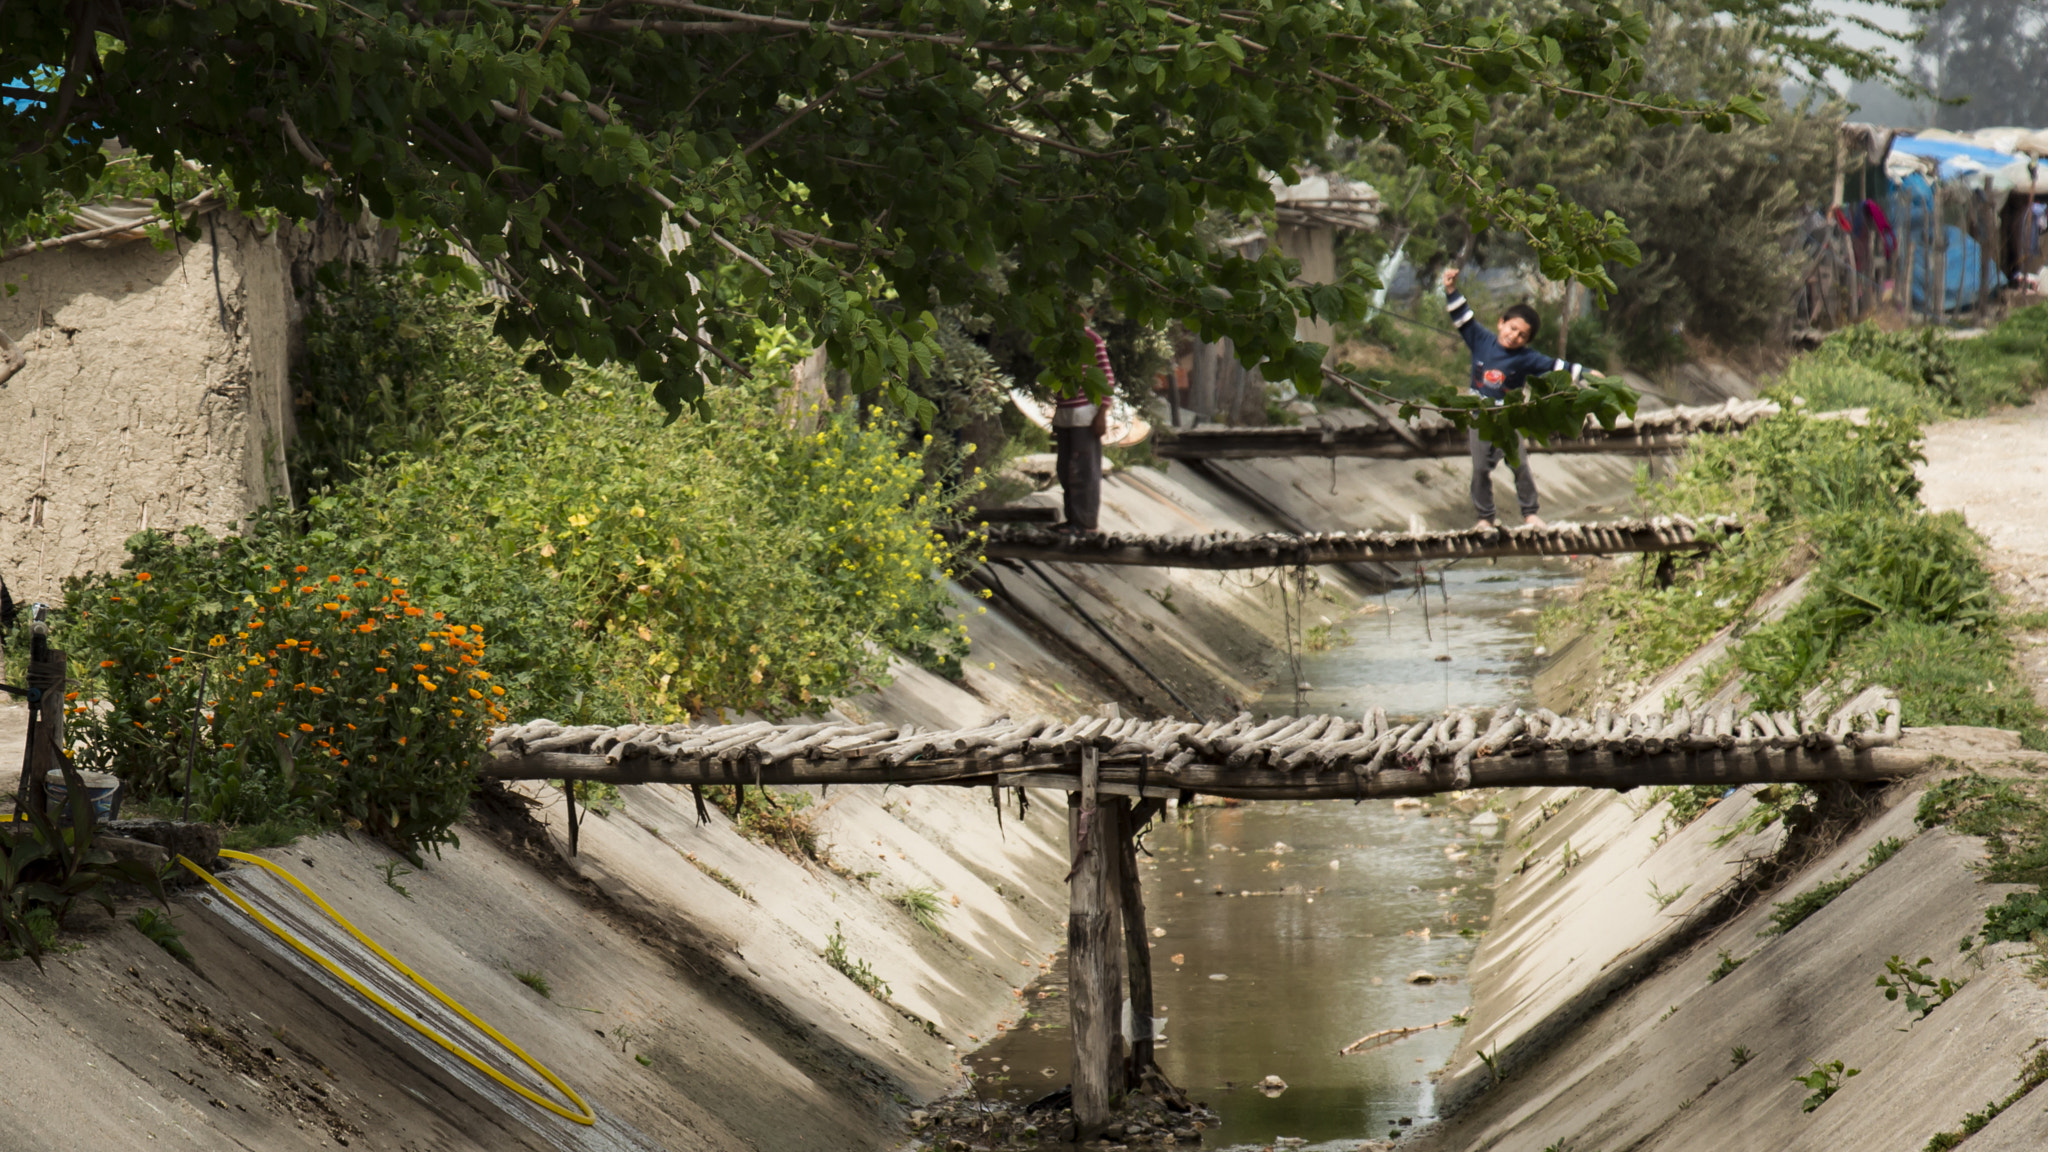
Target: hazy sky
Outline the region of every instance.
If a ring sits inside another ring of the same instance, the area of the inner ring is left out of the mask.
[[[1910,29],[1912,20],[1908,14],[1857,0],[1823,0],[1819,7],[1826,10],[1863,17],[1881,25],[1903,31]],[[1859,27],[1845,22],[1838,22],[1837,26],[1843,33],[1843,39],[1854,46],[1864,48],[1890,46],[1894,54],[1903,59],[1907,51]]]

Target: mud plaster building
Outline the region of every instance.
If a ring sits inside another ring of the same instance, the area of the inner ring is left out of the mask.
[[[158,249],[139,230],[0,259],[0,280],[14,291],[0,300],[0,327],[26,361],[0,384],[0,570],[18,601],[59,603],[63,578],[120,567],[126,538],[145,528],[165,530],[200,524],[216,535],[233,529],[262,503],[292,494],[285,456],[294,428],[290,368],[298,341],[302,299],[319,264],[340,257],[374,259],[386,250],[390,238],[331,219],[268,231],[233,211],[215,210],[201,217],[201,240]]]

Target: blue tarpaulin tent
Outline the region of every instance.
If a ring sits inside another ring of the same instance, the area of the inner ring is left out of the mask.
[[[1895,216],[1913,239],[1912,299],[1914,308],[1925,311],[1932,307],[1931,290],[1935,250],[1938,244],[1933,207],[1933,187],[1924,176],[1914,172],[1896,183],[1894,192],[1903,202],[1904,211]],[[1947,244],[1943,295],[1944,311],[1954,311],[1974,303],[1978,296],[1983,263],[1981,245],[1957,226],[1943,225]],[[1991,271],[1993,288],[2003,286],[2006,280],[1994,263]],[[1915,142],[1925,147],[1964,148],[1944,141]],[[1911,138],[1901,137],[1892,144],[1895,151]],[[1985,149],[1968,149],[2002,157]]]
[[[1953,141],[1924,139],[1914,136],[1899,135],[1892,139],[1891,152],[1935,160],[1937,164],[1938,179],[1951,180],[1994,173],[2023,162],[2024,157],[1980,146]]]

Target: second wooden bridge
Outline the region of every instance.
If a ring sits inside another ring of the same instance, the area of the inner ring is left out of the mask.
[[[1245,569],[1376,562],[1396,565],[1436,560],[1710,551],[1729,535],[1741,531],[1742,521],[1726,516],[1697,521],[1681,516],[1594,523],[1410,533],[1364,531],[1302,534],[1155,536],[1063,532],[1026,524],[985,524],[981,555],[989,559],[1016,559],[1200,569]],[[964,537],[965,529],[946,529],[954,540]]]
[[[1411,422],[1391,416],[1348,427],[1208,426],[1163,433],[1154,449],[1161,458],[1179,460],[1245,459],[1288,456],[1411,459],[1465,456],[1468,450],[1467,432],[1429,413]],[[1781,411],[1780,405],[1768,400],[1730,400],[1720,405],[1676,408],[1622,419],[1610,430],[1589,418],[1580,436],[1524,445],[1528,451],[1543,454],[1671,454],[1682,450],[1693,435],[1738,433]]]

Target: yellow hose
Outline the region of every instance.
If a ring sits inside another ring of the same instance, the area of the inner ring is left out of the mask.
[[[291,873],[263,857],[223,848],[220,856],[260,866],[294,887],[342,929],[418,987],[491,1038],[555,1088],[579,1110],[572,1112],[518,1083],[453,1040],[398,1007],[256,909],[252,904],[188,858],[180,855],[177,861],[281,940],[390,1015],[499,1084],[547,1110],[581,1125],[593,1125],[596,1117],[589,1105],[557,1076],[492,1027],[446,995],[360,931]]]

